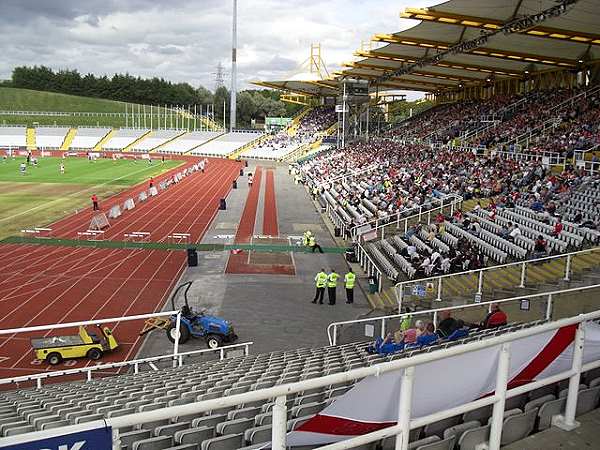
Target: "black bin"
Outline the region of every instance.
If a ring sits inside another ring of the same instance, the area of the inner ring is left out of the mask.
[[[245,165],[245,167],[248,167],[248,161],[246,161],[248,160],[244,161]]]
[[[190,267],[194,267],[198,266],[198,256],[197,252],[195,248],[188,248],[187,251],[188,266]]]
[[[244,175],[244,170],[242,169],[244,168],[240,169],[239,175],[242,176]]]
[[[222,210],[226,210],[226,200],[225,198],[221,198],[220,201],[219,209]]]
[[[336,237],[340,237],[341,235],[341,228],[339,227],[335,227],[334,230],[334,236]]]
[[[237,189],[238,185],[237,187],[237,180],[233,180],[232,184],[232,188],[235,189]],[[223,209],[225,209],[224,207]]]

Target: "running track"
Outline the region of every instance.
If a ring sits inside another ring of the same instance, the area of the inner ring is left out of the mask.
[[[12,328],[146,313],[160,310],[185,266],[185,253],[180,251],[101,249],[78,247],[58,247],[34,245],[2,245],[0,251],[3,266],[0,275],[0,307],[3,313],[0,322],[0,328]],[[121,240],[124,233],[135,231],[150,231],[153,241],[164,240],[168,234],[175,232],[189,232],[195,242],[200,240],[217,212],[220,198],[226,197],[239,173],[241,163],[228,160],[210,160],[205,173],[196,172],[130,211],[114,221],[105,234],[108,239]],[[49,366],[35,361],[29,342],[30,335],[22,334],[0,339],[0,378],[23,375],[49,370]],[[136,353],[141,343],[138,333],[142,325],[141,321],[116,324],[114,330],[121,347],[120,351],[104,356],[103,362],[131,359]],[[92,213],[88,209],[57,222],[51,226],[55,236],[73,237],[79,231],[87,229]],[[114,197],[100,202],[103,210],[130,197],[137,201],[137,193],[148,186],[144,183]],[[60,364],[59,368],[81,367],[91,362],[83,360]],[[169,173],[155,178],[156,184]],[[35,336],[45,335],[39,332]]]

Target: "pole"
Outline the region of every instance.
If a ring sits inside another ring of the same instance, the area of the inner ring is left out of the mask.
[[[236,126],[236,104],[237,62],[236,63],[237,55],[237,0],[233,0],[233,15],[232,38],[232,57],[231,80],[230,117],[230,131],[233,131]]]
[[[198,105],[194,104],[194,119],[193,130],[196,131],[197,113],[197,106]],[[202,104],[201,106],[201,111],[202,109]]]
[[[128,128],[128,118],[127,103],[125,103],[125,116],[126,122],[125,127]]]
[[[144,103],[143,108],[143,124],[145,130],[146,127],[146,106]]]
[[[396,436],[395,449],[398,450],[407,450],[409,441],[411,412],[413,388],[414,376],[416,367],[412,366],[404,369],[401,380],[398,414],[398,425],[401,425],[402,431]]]
[[[227,130],[226,129],[226,100],[224,100],[223,105],[223,131]]]
[[[272,415],[272,439],[271,450],[286,450],[287,420],[286,395],[282,396],[276,397]]]
[[[346,84],[344,81],[343,87],[343,91],[342,112],[342,134],[341,138],[342,148],[346,147],[345,146],[345,126],[346,106]]]
[[[150,105],[150,128],[152,131],[153,125],[153,119],[152,115],[153,117],[152,105]]]
[[[497,399],[493,405],[493,409],[491,421],[490,438],[488,445],[489,450],[499,450],[500,446],[503,421],[503,417],[505,405],[508,378],[510,366],[510,343],[504,343],[501,347],[497,369],[495,395]]]

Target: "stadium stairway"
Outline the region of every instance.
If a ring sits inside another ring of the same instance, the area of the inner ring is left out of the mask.
[[[95,145],[93,150],[96,151],[101,151],[104,144],[116,133],[116,129],[111,129],[103,138],[99,140],[97,144]]]
[[[304,117],[314,108],[310,107],[306,107],[297,114],[289,125],[287,129],[287,132],[289,136],[295,136],[296,133],[300,123],[303,117]]]
[[[136,144],[140,142],[144,139],[151,136],[152,134],[152,130],[148,130],[148,131],[123,149],[122,151],[125,152],[129,152]]]
[[[66,135],[64,140],[60,148],[60,150],[64,151],[69,150],[71,144],[76,135],[77,131],[77,128],[70,128],[67,134]]]
[[[26,142],[27,148],[28,150],[32,150],[36,149],[36,132],[35,128],[29,127],[28,127],[26,131]]]
[[[255,139],[236,150],[227,156],[230,159],[236,159],[242,156],[243,153],[261,143],[266,141],[272,137],[272,136],[268,134],[264,134]]]
[[[153,152],[160,152],[160,149],[169,143],[181,137],[187,133],[184,131],[181,132],[181,133],[166,141],[149,151],[152,153]]]

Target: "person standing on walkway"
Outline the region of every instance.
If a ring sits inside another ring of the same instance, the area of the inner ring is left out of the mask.
[[[314,304],[316,304],[318,299],[319,304],[323,304],[323,300],[325,288],[328,280],[328,276],[324,268],[321,268],[320,272],[316,274],[315,278],[316,290],[315,296],[312,302]]]
[[[93,210],[96,211],[100,210],[98,202],[98,198],[97,198],[96,194],[93,194],[91,198],[91,200],[93,204]]]
[[[311,234],[309,237],[308,242],[309,242],[309,246],[311,249],[312,253],[314,253],[317,248],[320,253],[324,253],[322,248],[321,247],[316,241],[315,236]]]
[[[344,279],[345,286],[346,292],[346,304],[353,304],[353,291],[354,289],[356,276],[351,268],[349,268],[347,273],[345,274]]]
[[[328,296],[329,305],[335,305],[336,301],[336,292],[337,282],[339,278],[339,274],[337,274],[333,268],[327,278]]]

